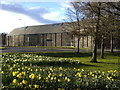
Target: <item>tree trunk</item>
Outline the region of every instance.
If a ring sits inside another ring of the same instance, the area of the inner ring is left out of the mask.
[[[104,59],[104,38],[102,36],[101,45],[101,53],[100,58]]]
[[[95,37],[94,42],[93,51],[92,56],[92,60],[89,62],[95,62],[96,64],[97,60],[97,39]]]
[[[113,35],[111,35],[110,47],[110,52],[113,53]]]
[[[77,53],[79,53],[79,49],[80,43],[79,45],[80,39],[79,37],[78,39],[78,44],[77,49]]]
[[[95,32],[94,39],[94,46],[93,50],[94,48],[92,58],[91,62],[93,62],[97,63],[97,42],[98,36],[98,32],[100,25],[99,26],[100,18],[100,13],[101,7],[100,9],[101,6],[101,2],[97,3],[99,4],[97,15],[97,20]]]

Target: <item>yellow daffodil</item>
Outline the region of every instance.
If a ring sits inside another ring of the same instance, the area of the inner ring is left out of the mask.
[[[30,76],[29,74],[29,78],[34,79],[35,77],[34,73],[33,75],[32,73]]]
[[[13,76],[16,76],[16,74],[20,73],[17,71],[16,72],[12,72]]]
[[[58,75],[60,76],[61,77],[62,77],[62,73]]]
[[[31,68],[28,68],[29,71]]]
[[[40,88],[38,87],[40,86],[35,84],[34,87],[36,88]]]
[[[26,75],[26,72],[22,72],[23,75]]]
[[[83,71],[84,71],[84,69],[80,70]]]
[[[42,71],[42,69],[39,70]]]
[[[22,77],[19,73],[17,76],[18,78],[22,78]]]
[[[30,89],[32,86],[33,85],[29,85]]]
[[[34,70],[37,72],[38,70],[39,69]]]
[[[24,70],[24,67],[22,67],[22,70]]]
[[[56,80],[56,77],[54,77],[54,80]]]
[[[68,77],[67,81],[70,82],[71,81]]]
[[[60,67],[59,66],[59,70],[62,70],[64,68]]]
[[[20,88],[22,86],[22,82],[20,82],[19,84]]]
[[[52,80],[55,78],[51,77],[51,81]]]
[[[97,74],[96,76],[95,74],[95,78],[98,78]]]
[[[39,81],[41,78],[42,77],[38,77]]]
[[[15,85],[17,83],[17,79],[13,79],[12,83],[13,82]]]
[[[4,71],[2,71],[2,74],[4,74]]]
[[[17,69],[20,71],[20,68]]]
[[[58,78],[58,82],[61,82],[60,78],[59,80]]]
[[[12,70],[13,68],[12,67],[8,70]]]
[[[27,84],[28,82],[25,80],[22,81],[23,84]]]

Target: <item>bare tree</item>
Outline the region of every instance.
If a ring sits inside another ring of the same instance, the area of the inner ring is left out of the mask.
[[[77,37],[78,41],[78,47],[77,45],[78,50],[77,48],[77,53],[79,53],[80,41],[81,36],[85,35],[82,30],[81,21],[83,18],[82,10],[80,9],[81,7],[81,3],[76,2],[72,2],[70,3],[71,7],[72,8],[68,8],[66,12],[66,16],[67,18],[64,23],[63,28],[64,31],[69,32],[69,33],[71,36],[75,35],[73,36]]]
[[[93,51],[92,58],[91,62],[97,62],[97,47],[98,41],[97,43],[98,38],[98,34],[100,30],[100,24],[101,10],[101,3],[100,2],[96,2],[92,3],[93,2],[88,2],[87,4],[86,2],[84,9],[83,10],[86,17],[86,20],[84,24],[87,24],[83,26],[85,27],[83,28],[85,28],[87,33],[92,36],[94,40],[93,41]]]

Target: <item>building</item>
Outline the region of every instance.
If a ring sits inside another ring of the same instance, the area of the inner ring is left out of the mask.
[[[71,36],[70,37],[69,32],[67,32],[63,31],[62,26],[64,24],[57,23],[59,24],[52,24],[44,25],[30,26],[19,28],[17,28],[10,32],[7,36],[7,46],[56,46],[54,47],[60,46],[77,47],[77,38],[73,36]],[[80,38],[80,48],[91,48],[92,46],[92,37],[90,36],[84,36]]]

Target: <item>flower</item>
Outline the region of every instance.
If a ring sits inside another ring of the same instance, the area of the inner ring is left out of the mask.
[[[19,71],[15,71],[17,72],[12,72],[13,76],[16,76],[17,73],[19,73]]]
[[[60,78],[59,80],[58,78],[58,82],[61,82]]]
[[[64,68],[60,67],[59,66],[59,70],[62,70]]]
[[[84,71],[84,69],[80,70],[83,71]]]
[[[2,71],[2,74],[4,74],[4,71]]]
[[[22,86],[22,82],[20,82],[19,84],[20,88]]]
[[[22,77],[19,73],[17,76],[18,78],[22,78]]]
[[[26,72],[22,72],[23,75],[26,75]]]
[[[30,89],[32,86],[33,85],[29,85]]]
[[[71,81],[68,77],[67,81],[70,82]]]
[[[58,75],[60,76],[61,77],[62,77],[62,73]]]
[[[35,77],[34,73],[33,75],[32,73],[30,76],[29,74],[29,78],[34,79]]]
[[[39,69],[34,70],[37,72],[38,70]]]
[[[34,87],[36,88],[40,88],[38,87],[40,86],[35,84]]]
[[[13,82],[15,85],[17,83],[17,79],[13,79],[12,83]]]
[[[42,77],[38,77],[39,81],[41,78]]]
[[[27,84],[28,82],[25,80],[22,81],[23,84]]]

